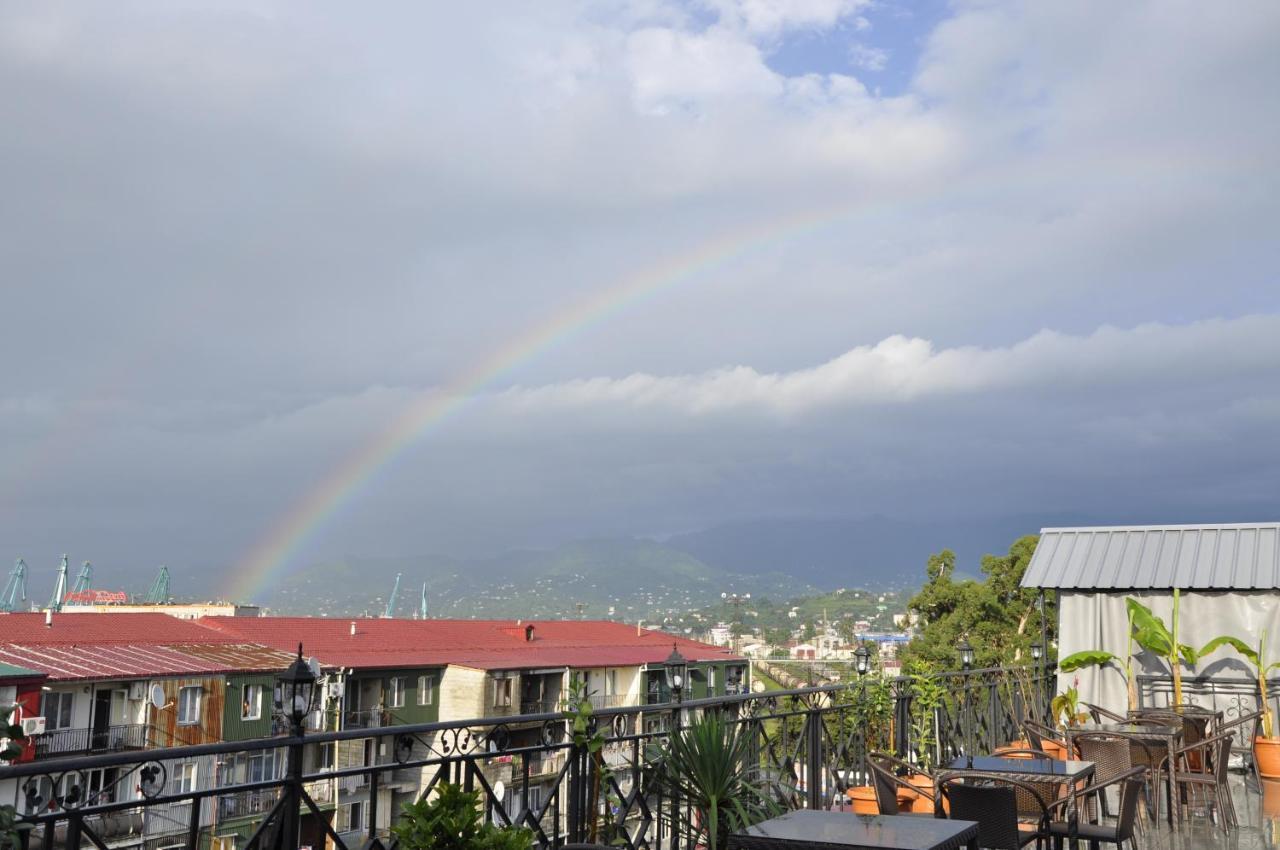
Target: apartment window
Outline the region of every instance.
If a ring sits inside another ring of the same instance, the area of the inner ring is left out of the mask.
[[[263,690],[262,685],[245,685],[242,692],[242,699],[241,720],[256,720],[261,718],[261,709]]]
[[[269,781],[277,778],[277,751],[272,751],[254,753],[247,757],[245,780],[248,783]]]
[[[46,692],[43,696],[43,709],[42,714],[46,720],[46,729],[51,730],[66,729],[71,727],[75,694],[67,692]]]
[[[707,675],[709,694],[713,694],[716,686],[716,680],[717,668],[713,666],[708,668]]]
[[[605,688],[605,696],[616,696],[618,692],[617,687],[617,669],[610,669],[606,671]]]
[[[512,701],[512,680],[508,678],[499,678],[493,680],[493,706],[496,708],[510,708]]]
[[[435,677],[432,675],[423,675],[418,677],[417,703],[420,707],[434,704]]]
[[[171,794],[177,794],[190,793],[196,791],[196,765],[193,761],[176,765],[172,771]]]
[[[201,688],[197,686],[187,686],[180,689],[177,710],[177,724],[182,725],[194,725],[198,724],[200,716]]]
[[[362,830],[364,824],[364,801],[356,801],[345,807],[346,818],[344,831],[350,832]]]
[[[393,677],[389,680],[388,697],[388,708],[400,708],[404,706],[405,702],[405,677]]]

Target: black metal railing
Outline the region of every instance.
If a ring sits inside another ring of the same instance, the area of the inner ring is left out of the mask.
[[[147,746],[147,726],[142,724],[112,725],[99,729],[83,728],[50,730],[33,738],[36,756],[42,758],[65,754],[115,751],[125,749],[140,749]]]
[[[983,752],[1018,736],[1020,722],[1028,716],[1044,719],[1051,690],[1043,671],[1019,668],[948,673],[925,680],[869,678],[848,684],[703,699],[674,704],[615,707],[594,712],[594,725],[605,737],[602,759],[609,769],[597,777],[594,758],[574,743],[565,715],[558,711],[510,717],[389,726],[167,749],[54,759],[0,768],[0,780],[17,779],[19,818],[29,825],[22,850],[104,846],[98,825],[109,819],[130,824],[138,814],[148,839],[167,833],[165,844],[196,850],[218,835],[224,820],[253,816],[253,834],[236,845],[241,850],[264,850],[332,842],[336,850],[351,850],[374,837],[393,850],[395,843],[379,825],[388,821],[382,788],[401,789],[395,805],[411,799],[402,780],[408,771],[418,771],[413,793],[429,794],[440,781],[457,782],[482,794],[486,819],[501,825],[518,824],[532,829],[539,849],[593,839],[635,850],[692,850],[694,817],[685,804],[667,797],[653,781],[650,757],[666,745],[672,726],[684,726],[700,713],[718,712],[750,737],[753,756],[779,802],[790,808],[844,808],[849,786],[866,783],[865,755],[869,747],[892,749],[906,758],[935,764],[956,754]],[[285,775],[266,781],[190,789],[184,765],[281,748],[288,753]],[[390,761],[304,773],[306,747],[371,738]],[[339,834],[318,790],[335,786],[340,808],[352,788],[359,794],[359,828]],[[74,785],[75,778],[113,767],[118,789],[114,802],[101,804],[83,798]],[[619,830],[607,836],[594,834],[590,800],[610,801]],[[63,789],[52,799],[40,798],[50,788]],[[601,794],[589,791],[599,779]]]

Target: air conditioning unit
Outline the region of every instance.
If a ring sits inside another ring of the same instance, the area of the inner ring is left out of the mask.
[[[139,701],[145,700],[147,695],[146,688],[146,683],[142,681],[129,682],[128,695],[128,700]]]
[[[46,730],[46,718],[41,716],[26,718],[22,720],[22,729],[25,736],[43,735]]]
[[[327,695],[330,700],[338,700],[342,695],[342,683],[338,681],[330,681],[327,686]]]

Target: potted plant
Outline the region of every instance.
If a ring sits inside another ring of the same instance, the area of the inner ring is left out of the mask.
[[[499,827],[494,824],[482,822],[480,807],[480,792],[466,792],[459,784],[441,782],[434,798],[421,800],[404,806],[400,819],[390,828],[405,850],[530,850],[535,836],[531,830],[521,827]]]
[[[1280,661],[1265,665],[1266,630],[1262,630],[1256,648],[1233,636],[1220,636],[1206,643],[1199,653],[1202,657],[1224,646],[1230,646],[1252,665],[1259,692],[1262,734],[1254,738],[1253,745],[1254,758],[1260,775],[1270,778],[1280,778],[1280,739],[1275,736],[1274,717],[1270,708],[1266,678],[1269,672],[1280,667]]]
[[[693,833],[693,845],[705,844],[708,850],[725,850],[729,834],[780,813],[783,809],[780,800],[785,791],[779,784],[782,778],[769,777],[756,759],[753,738],[741,725],[727,721],[717,712],[708,712],[671,735],[666,750],[653,750],[650,765],[654,783],[668,796],[675,796],[687,803],[693,814],[690,824],[678,824],[679,828],[689,827]]]
[[[18,705],[8,705],[0,709],[0,729],[7,741],[0,751],[0,760],[7,762],[17,758],[22,755],[25,736],[21,725],[9,722]],[[31,825],[19,823],[17,812],[14,805],[0,805],[0,850],[15,850],[23,845],[22,834],[31,829]]]

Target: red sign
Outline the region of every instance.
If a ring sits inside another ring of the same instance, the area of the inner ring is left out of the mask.
[[[69,592],[63,598],[63,604],[82,604],[86,605],[101,604],[120,604],[127,603],[128,599],[124,592],[99,590],[90,589],[85,591]]]

